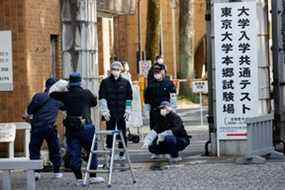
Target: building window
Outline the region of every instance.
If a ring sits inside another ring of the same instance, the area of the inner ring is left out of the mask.
[[[51,75],[50,73],[51,77],[57,78],[55,77],[57,77],[56,74],[57,58],[57,51],[58,45],[57,47],[58,39],[58,35],[52,35],[50,36],[51,52]]]

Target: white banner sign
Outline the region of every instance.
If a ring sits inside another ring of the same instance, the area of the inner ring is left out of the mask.
[[[151,67],[151,61],[149,60],[141,60],[139,63],[140,69],[139,67],[140,71],[140,75],[144,75],[146,78]]]
[[[257,17],[256,2],[242,2],[238,3],[214,3],[214,18],[215,24],[214,28],[215,36],[215,53],[216,83],[216,115],[218,140],[235,139],[247,139],[247,134],[245,120],[251,117],[257,116],[259,108],[258,91],[258,74],[257,51]]]
[[[192,89],[193,93],[198,93],[207,94],[208,92],[208,82],[206,81],[200,80],[196,80],[192,82]]]
[[[12,91],[13,89],[13,79],[12,68],[13,70],[12,61],[12,42],[11,31],[0,31],[0,91]]]

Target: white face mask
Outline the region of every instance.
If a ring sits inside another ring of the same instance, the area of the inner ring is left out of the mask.
[[[158,73],[159,74],[154,74],[154,78],[157,80],[161,80],[162,78],[162,74]]]
[[[158,63],[163,64],[163,60],[164,62],[163,58],[159,58],[157,61]]]
[[[117,70],[112,70],[111,72],[112,74],[116,79],[119,78],[121,72]]]
[[[162,109],[161,108],[160,113],[162,116],[166,116],[168,112],[166,109]]]

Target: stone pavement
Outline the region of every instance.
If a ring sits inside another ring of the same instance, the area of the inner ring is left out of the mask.
[[[113,186],[109,189],[120,190],[285,190],[285,161],[273,161],[258,165],[239,165],[229,161],[221,161],[213,159],[207,159],[204,161],[194,161],[182,162],[175,166],[170,166],[165,163],[162,164],[154,163],[134,164],[137,181],[136,185],[131,183],[129,172],[116,172],[113,176]],[[108,189],[106,185],[102,184],[98,185],[91,185],[85,188],[76,187],[74,184],[74,176],[70,173],[65,173],[63,179],[53,179],[51,173],[46,173],[42,175],[42,179],[36,183],[38,190],[64,190],[87,189],[94,189],[99,190]],[[21,190],[26,189],[24,185],[25,181],[24,177],[17,173],[13,173],[13,190]],[[153,164],[159,165],[158,169],[163,168],[160,170],[151,170]]]
[[[132,184],[131,178],[129,172],[115,172],[113,176],[113,185],[110,190],[171,190],[268,190],[285,190],[285,160],[277,161],[273,160],[259,165],[238,165],[230,158],[219,159],[212,157],[203,157],[199,156],[204,152],[204,145],[208,138],[207,125],[199,126],[199,109],[195,109],[179,110],[181,115],[186,124],[186,128],[193,137],[190,145],[186,150],[182,152],[183,161],[173,166],[164,161],[153,161],[149,159],[150,155],[147,150],[138,149],[142,144],[129,144],[130,152],[137,180],[137,184]],[[63,179],[53,179],[51,173],[43,173],[41,180],[37,182],[37,189],[42,190],[57,190],[94,189],[99,190],[108,189],[105,184],[93,185],[83,188],[75,186],[73,173],[65,173]],[[25,190],[25,179],[20,172],[13,172],[13,190]],[[144,134],[148,129],[148,127],[144,127]]]

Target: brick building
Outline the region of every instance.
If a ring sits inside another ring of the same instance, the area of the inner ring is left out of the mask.
[[[20,0],[0,0],[0,30],[10,30],[12,33],[12,52],[13,74],[13,80],[14,90],[10,92],[0,92],[0,122],[9,122],[22,121],[21,117],[24,112],[26,107],[32,96],[37,91],[42,91],[45,80],[52,74],[59,76],[61,72],[60,63],[60,33],[61,29],[60,24],[60,6],[58,0]],[[16,144],[21,145],[21,143]]]
[[[60,20],[60,0],[0,0],[0,31],[9,30],[12,34],[12,53],[13,75],[13,83],[14,87],[13,91],[7,92],[0,91],[0,122],[22,122],[22,117],[27,105],[35,93],[44,90],[44,86],[45,80],[51,76],[59,78],[63,77],[63,71],[61,57],[62,52],[61,49],[61,30],[62,26]],[[107,18],[98,18],[99,50],[99,60],[102,57],[108,57],[108,50],[110,51],[112,46],[111,42],[112,26],[109,22],[111,17],[119,12],[125,15],[130,9],[126,9],[127,5],[134,11],[134,1],[126,1],[108,0],[102,0],[99,2],[100,17],[109,17]],[[22,148],[23,133],[17,133],[16,142],[16,151]],[[103,61],[99,61],[101,70],[104,68]],[[62,137],[64,135],[62,126],[59,131]],[[3,150],[4,145],[0,144],[0,150]],[[103,32],[106,35],[102,36]],[[108,38],[105,37],[108,33]]]

